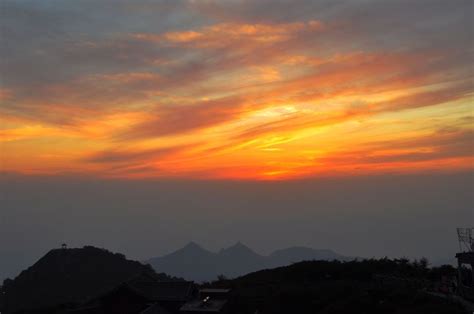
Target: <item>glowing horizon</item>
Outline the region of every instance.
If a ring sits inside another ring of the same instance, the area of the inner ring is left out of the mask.
[[[101,5],[91,14],[79,4],[63,3],[61,8],[33,3],[19,11],[20,3],[7,1],[2,14],[17,14],[21,17],[1,21],[6,29],[2,51],[0,99],[0,134],[3,171],[27,174],[54,174],[73,173],[102,177],[141,178],[177,177],[184,178],[270,180],[324,176],[469,170],[473,170],[472,53],[468,1],[460,1],[458,6],[437,7],[415,16],[401,17],[410,4],[381,6],[369,5],[378,19],[366,20],[355,4],[345,4],[328,11],[307,11],[311,1],[297,1],[292,8],[301,14],[273,16],[254,3],[242,2],[189,1],[120,2],[113,8]],[[155,12],[166,21],[158,23],[150,12]],[[388,16],[393,13],[396,26]]]

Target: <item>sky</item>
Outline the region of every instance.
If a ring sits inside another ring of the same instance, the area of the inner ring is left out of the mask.
[[[473,78],[472,59],[472,0],[380,1],[47,1],[2,1],[1,91],[1,110],[2,166],[4,170],[26,174],[54,174],[77,173],[100,177],[141,178],[171,177],[267,180],[325,175],[471,169],[472,107]]]
[[[24,264],[53,243],[47,232],[68,239],[67,231],[51,223],[83,211],[105,230],[109,225],[104,219],[120,207],[111,228],[130,222],[138,233],[141,225],[162,212],[171,221],[169,227],[182,231],[155,248],[162,252],[195,235],[199,228],[211,228],[197,218],[202,205],[220,227],[227,225],[225,212],[236,209],[236,228],[245,229],[260,220],[270,236],[253,236],[253,244],[263,251],[279,246],[273,239],[285,219],[295,232],[299,223],[321,221],[321,216],[335,218],[327,225],[338,230],[353,228],[352,219],[373,219],[374,226],[396,215],[404,194],[412,215],[422,214],[435,236],[443,221],[452,223],[472,220],[473,120],[473,2],[469,0],[360,0],[356,1],[320,0],[270,0],[68,1],[0,1],[0,164],[3,207],[0,213],[0,229],[25,232],[25,239],[5,244],[3,254],[17,250],[29,252]],[[349,193],[354,198],[370,203],[366,212],[347,211],[339,199],[347,190],[366,188],[361,194]],[[442,195],[454,202],[449,206],[429,220],[427,204]],[[209,195],[203,202],[160,203],[164,190],[185,199]],[[275,205],[271,191],[295,196],[277,214],[270,211]],[[145,198],[142,210],[155,210],[155,216],[140,215],[118,193],[129,196],[131,205]],[[407,187],[421,184],[433,190],[417,200]],[[95,240],[119,249],[125,235],[115,242],[106,240],[109,235],[97,234]],[[215,241],[218,231],[198,236],[212,247],[226,244]],[[184,227],[164,205],[182,214],[193,227]],[[321,205],[311,187],[330,192]],[[373,254],[404,254],[404,250],[384,250],[381,245]],[[225,193],[221,185],[237,191],[228,201],[217,193]],[[312,245],[326,245],[296,235],[290,239]],[[124,247],[138,257],[145,257],[145,247],[135,250],[129,245]],[[406,185],[406,190],[398,190],[390,181],[395,178]],[[378,187],[385,192],[375,198],[368,189]],[[246,210],[239,210],[234,203],[248,202]],[[31,220],[36,214],[46,220],[43,224]],[[372,210],[388,207],[379,218]],[[461,195],[457,203],[447,191]],[[236,231],[223,242],[240,237]],[[80,242],[76,231],[70,241]],[[272,215],[277,221],[262,223]],[[33,238],[46,244],[32,245]],[[448,218],[457,209],[460,216]],[[84,193],[75,193],[74,185]],[[371,254],[361,246],[362,254]]]

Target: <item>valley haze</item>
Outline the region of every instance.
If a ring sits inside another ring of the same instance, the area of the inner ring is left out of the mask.
[[[376,257],[402,257],[419,258],[425,256],[433,263],[452,260],[458,249],[455,228],[473,222],[473,172],[441,173],[404,175],[390,174],[360,177],[318,178],[303,180],[268,182],[175,180],[112,180],[62,176],[27,176],[4,174],[0,177],[1,208],[0,213],[0,278],[13,277],[32,264],[52,248],[66,242],[71,248],[92,245],[123,253],[132,259],[143,260],[173,252],[192,240],[215,252],[240,241],[265,256],[280,248],[298,246],[330,249],[347,256]]]
[[[205,249],[195,242],[191,242],[182,248],[165,256],[157,257],[144,261],[144,263],[149,264],[158,272],[163,272],[169,275],[199,282],[216,280],[218,276],[223,276],[227,278],[235,278],[253,272],[264,269],[285,266],[298,262],[309,260],[325,260],[330,261],[334,260],[347,261],[355,259],[338,254],[330,250],[325,249],[319,250],[303,247],[293,247],[277,250],[266,256],[260,255],[245,245],[239,242],[227,248],[222,249],[215,253]]]

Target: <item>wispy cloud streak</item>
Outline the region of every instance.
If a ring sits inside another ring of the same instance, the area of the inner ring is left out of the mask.
[[[0,138],[4,143],[5,167],[8,171],[54,173],[74,169],[96,175],[132,177],[170,176],[247,179],[282,179],[317,175],[321,173],[448,170],[472,168],[472,153],[468,148],[472,136],[472,94],[472,35],[469,30],[473,12],[471,1],[370,1],[364,4],[341,1],[160,1],[73,2],[48,0],[40,2],[4,1],[1,11],[0,86]],[[439,130],[456,130],[442,135]]]

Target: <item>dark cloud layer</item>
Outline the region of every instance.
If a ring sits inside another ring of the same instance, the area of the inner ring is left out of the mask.
[[[129,72],[152,71],[163,74],[167,81],[155,86],[155,90],[165,91],[179,84],[184,85],[193,84],[219,71],[228,70],[247,64],[260,64],[274,58],[266,52],[282,52],[296,49],[303,43],[306,50],[313,44],[321,47],[320,51],[331,51],[331,46],[337,46],[338,51],[368,49],[376,51],[393,50],[404,51],[426,49],[459,51],[463,55],[449,59],[461,66],[472,59],[467,51],[472,51],[470,20],[473,2],[466,0],[440,1],[280,1],[68,1],[2,1],[1,28],[0,71],[2,75],[2,87],[13,90],[13,97],[2,106],[12,111],[35,110],[30,106],[26,107],[22,104],[32,98],[46,98],[44,106],[59,102],[73,106],[88,106],[87,102],[78,103],[54,95],[46,86],[53,84],[76,84],[77,80],[88,76]],[[228,22],[253,23],[292,23],[320,19],[327,27],[327,31],[317,35],[313,33],[300,34],[284,45],[273,45],[257,53],[244,47],[248,44],[243,42],[220,49],[211,50],[194,59],[190,50],[134,39],[133,34],[148,33],[157,35],[172,31],[196,29],[214,23]],[[182,58],[188,60],[177,65],[159,65],[158,61],[168,62],[170,58]],[[107,86],[102,86],[102,92],[107,94]],[[77,86],[83,90],[94,86]],[[41,117],[41,110],[37,109],[37,114]]]

